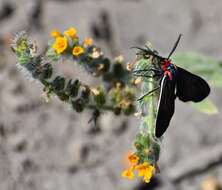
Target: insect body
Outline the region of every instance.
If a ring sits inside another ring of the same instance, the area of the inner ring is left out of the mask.
[[[170,60],[166,59],[163,61],[162,60],[161,67],[164,73],[164,75],[168,75],[168,76],[171,81],[176,73],[176,65],[172,64]]]
[[[160,69],[150,69],[146,71],[152,70],[155,74],[152,76],[147,76],[149,77],[158,76],[160,79],[160,87],[153,90],[151,92],[160,88],[160,94],[158,104],[156,123],[156,127],[155,136],[159,138],[164,134],[168,127],[171,119],[174,113],[175,99],[178,97],[180,101],[186,102],[188,101],[199,102],[206,98],[210,92],[210,88],[206,81],[200,77],[189,72],[175,65],[171,62],[170,57],[175,50],[179,42],[181,35],[180,35],[168,57],[166,58],[160,56],[153,51],[148,48],[144,49],[139,48],[141,52],[139,53],[146,56],[144,57],[152,56],[159,60],[160,65]],[[138,100],[140,100],[147,95],[151,93],[149,92],[143,96]],[[146,75],[143,76],[147,77]]]

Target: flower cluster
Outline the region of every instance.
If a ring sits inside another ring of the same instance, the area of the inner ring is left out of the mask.
[[[133,146],[134,154],[131,154],[128,158],[131,164],[130,168],[126,170],[121,175],[129,179],[134,179],[134,172],[136,171],[139,177],[143,177],[143,180],[148,183],[155,172],[158,172],[158,165],[157,163],[159,159],[160,149],[160,140],[156,138],[154,134],[155,128],[155,119],[157,98],[157,94],[152,94],[140,100],[138,106],[138,115],[141,117],[140,132],[136,135]],[[138,57],[134,65],[130,65],[130,69],[134,71],[141,70],[147,70],[147,68],[153,64],[157,64],[154,59],[145,59]],[[142,90],[146,93],[153,89],[153,87],[159,82],[151,78],[142,80],[135,74],[136,78],[135,83],[141,84]],[[146,71],[147,76],[148,75]],[[154,168],[155,165],[155,170]]]
[[[117,83],[115,87],[111,89],[109,93],[111,98],[112,104],[115,106],[116,110],[116,114],[118,114],[118,109],[119,111],[121,110],[127,115],[134,113],[135,109],[133,104],[134,100],[134,95],[135,93],[133,89],[126,86],[123,86],[119,83]]]
[[[129,169],[123,171],[122,173],[122,177],[127,178],[131,180],[134,179],[135,175],[134,172],[136,171],[138,175],[138,177],[143,177],[144,182],[149,183],[155,171],[155,168],[147,162],[145,162],[141,163],[139,158],[135,153],[130,155],[129,154],[128,158],[130,162],[131,165]]]
[[[63,32],[63,34],[56,30],[51,31],[51,36],[56,39],[55,40],[52,45],[52,47],[55,51],[57,54],[68,53],[72,53],[73,56],[78,57],[85,53],[85,48],[89,47],[93,45],[93,40],[90,38],[84,38],[86,39],[82,42],[84,43],[80,43],[79,39],[77,35],[77,30],[73,27],[70,28]]]
[[[43,90],[48,100],[52,95],[56,95],[61,101],[71,104],[72,108],[77,112],[82,112],[86,108],[91,109],[93,113],[98,113],[105,110],[111,111],[117,115],[121,113],[127,115],[132,114],[135,108],[134,99],[135,99],[134,86],[130,83],[128,79],[130,76],[124,65],[125,63],[122,56],[118,57],[113,61],[105,57],[101,49],[94,45],[92,38],[85,38],[82,43],[77,34],[77,30],[73,27],[72,27],[62,33],[60,31],[56,30],[51,31],[51,36],[53,39],[49,42],[49,46],[46,54],[37,55],[36,49],[37,49],[36,45],[30,40],[25,32],[20,33],[16,35],[12,48],[17,56],[19,62],[18,66],[27,73],[28,73],[30,77],[39,80],[44,86]],[[61,75],[57,75],[54,71],[55,64],[50,64],[61,59],[63,60],[72,58],[71,60],[84,68],[90,74],[96,77],[101,77],[103,83],[99,86],[93,87],[86,84],[78,79],[68,79]],[[114,93],[112,93],[118,84],[122,84],[120,89]]]
[[[135,85],[142,84],[147,88],[146,80],[136,79],[130,74],[129,70],[136,69],[145,69],[142,67],[149,65],[147,61],[140,59],[133,65],[127,67],[122,56],[118,56],[112,61],[105,57],[101,49],[94,45],[92,39],[88,38],[81,42],[76,29],[72,27],[62,33],[57,30],[50,32],[53,39],[49,44],[46,54],[37,55],[36,46],[33,42],[29,40],[27,35],[23,33],[18,34],[14,40],[13,49],[17,56],[19,61],[19,66],[26,69],[30,73],[32,78],[39,80],[44,86],[43,90],[48,99],[52,95],[56,95],[60,100],[71,105],[76,112],[82,112],[86,109],[92,109],[92,121],[96,122],[102,111],[111,111],[117,115],[123,114],[130,115],[135,112],[135,99],[137,88]],[[134,173],[137,172],[139,177],[143,177],[144,181],[148,183],[154,173],[154,167],[159,159],[160,145],[153,136],[152,130],[154,126],[153,120],[155,112],[153,109],[152,96],[143,100],[142,105],[146,105],[149,110],[149,114],[142,119],[140,129],[143,129],[136,136],[134,143],[134,154],[130,155],[129,158],[131,164],[130,168],[123,172],[122,176],[130,179],[134,179]],[[62,75],[57,75],[54,71],[55,64],[50,64],[61,59],[69,59],[81,66],[90,74],[95,77],[101,77],[102,83],[98,86],[90,86],[86,84],[78,79],[68,79]],[[154,88],[149,86],[148,89]]]

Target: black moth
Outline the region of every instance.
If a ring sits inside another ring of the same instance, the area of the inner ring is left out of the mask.
[[[156,127],[155,136],[158,138],[162,136],[167,129],[169,125],[171,119],[174,113],[175,100],[177,96],[181,101],[186,102],[191,101],[196,102],[200,102],[208,96],[210,92],[210,88],[208,84],[205,80],[200,77],[189,72],[171,63],[170,57],[176,49],[181,37],[180,34],[172,50],[167,58],[162,57],[157,54],[157,52],[153,51],[146,46],[146,49],[140,48],[137,48],[141,50],[138,54],[148,57],[151,56],[157,59],[160,63],[160,68],[156,69],[142,70],[134,71],[139,77],[138,72],[143,71],[148,71],[152,70],[155,74],[151,77],[155,76],[160,77],[160,87],[156,88],[143,96],[138,100],[140,100],[149,94],[160,88],[160,94],[158,104],[158,109],[156,121]],[[140,76],[150,77],[142,74]]]

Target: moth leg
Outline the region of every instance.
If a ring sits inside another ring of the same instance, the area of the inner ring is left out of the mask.
[[[159,73],[161,73],[161,71],[157,69],[153,68],[151,69],[144,69],[134,70],[133,73],[143,72],[147,72],[151,71]]]
[[[100,116],[100,111],[96,109],[93,111],[91,118],[88,120],[88,123],[93,123],[93,124],[92,127],[93,125],[93,130],[100,130],[98,125],[97,124],[98,119]]]
[[[137,100],[137,101],[141,101],[143,99],[147,96],[153,93],[157,90],[160,89],[160,86],[159,86],[155,88],[142,96],[138,99]]]
[[[139,74],[134,74],[134,76],[141,77],[149,78],[153,78],[154,76],[153,75],[149,75]]]

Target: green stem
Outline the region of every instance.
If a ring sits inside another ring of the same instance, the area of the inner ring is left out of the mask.
[[[148,132],[153,136],[155,136],[155,126],[156,110],[156,106],[155,108],[156,102],[156,93],[152,93],[149,98],[148,105],[148,113],[149,111],[148,118]],[[149,83],[148,84],[148,88],[150,89],[154,89],[155,87],[154,83],[154,79],[152,78],[151,78]]]

